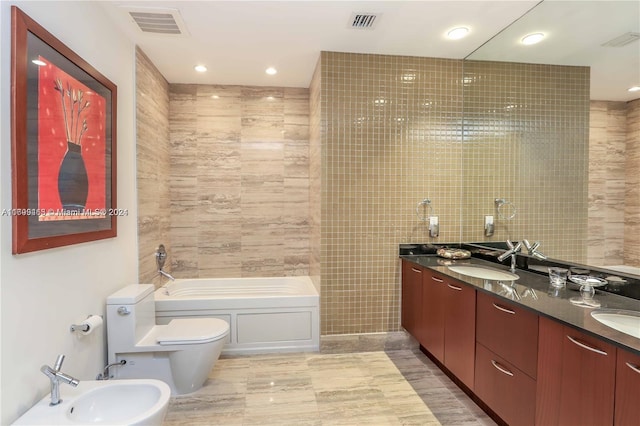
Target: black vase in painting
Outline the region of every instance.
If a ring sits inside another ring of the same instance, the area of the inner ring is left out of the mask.
[[[60,166],[58,177],[58,190],[63,209],[71,211],[80,211],[85,208],[88,192],[88,180],[86,168],[81,153],[81,146],[72,142],[67,142],[68,148],[66,153]]]

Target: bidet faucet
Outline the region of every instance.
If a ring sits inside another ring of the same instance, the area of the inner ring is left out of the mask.
[[[498,259],[501,262],[507,258],[507,257],[511,256],[511,261],[510,272],[514,273],[516,269],[516,260],[517,254],[521,249],[521,243],[519,242],[515,245],[508,239],[506,242],[509,249],[499,256]]]
[[[49,405],[52,406],[58,405],[63,400],[60,398],[59,385],[61,381],[74,387],[76,387],[80,381],[60,371],[65,357],[64,355],[58,355],[54,368],[52,368],[47,365],[43,365],[40,370],[50,379],[51,385],[51,400]]]

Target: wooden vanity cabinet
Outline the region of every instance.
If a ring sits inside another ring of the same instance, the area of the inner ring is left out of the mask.
[[[545,317],[539,317],[539,340],[538,369],[536,393],[536,424],[542,426],[563,425],[600,426],[614,424],[614,404],[616,365],[616,347],[596,338]]]
[[[425,269],[408,260],[402,260],[402,268],[401,325],[412,335],[417,338],[419,324],[422,307],[422,282]]]
[[[614,426],[637,426],[640,422],[640,355],[633,354],[622,349],[618,349],[617,354],[615,395]]]
[[[481,399],[509,425],[534,425],[536,398],[536,385],[538,338],[538,316],[533,313],[503,299],[486,294],[479,291],[477,297],[476,354],[475,393]]]
[[[484,346],[513,365],[532,378],[536,379],[538,340],[538,315],[503,299],[479,291],[477,298],[477,317],[476,340]]]
[[[445,325],[445,306],[444,302],[445,286],[446,285],[443,277],[435,274],[431,271],[426,271],[423,282],[422,299],[422,311],[419,341],[421,345],[435,357],[439,361],[444,363]]]
[[[402,266],[402,326],[419,341],[421,345],[508,424],[549,426],[560,425],[600,426],[604,425],[635,426],[640,424],[640,355],[612,346],[603,340],[523,308],[502,298],[487,294],[448,276],[403,259]]]
[[[514,426],[530,426],[534,424],[536,405],[536,381],[503,358],[488,349],[481,344],[477,342],[476,353],[475,376],[475,384],[474,393],[486,404],[503,420],[508,424]]]
[[[445,309],[444,320],[444,364],[451,372],[469,388],[473,390],[474,386],[474,380],[476,316],[476,289],[445,276],[444,297],[444,305]]]
[[[468,387],[473,390],[475,350],[475,326],[476,292],[473,287],[446,276],[426,269],[423,281],[421,326],[418,339],[422,346],[426,349],[452,373]]]

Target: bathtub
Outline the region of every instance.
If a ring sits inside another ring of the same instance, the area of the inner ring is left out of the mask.
[[[309,277],[269,277],[267,278],[251,278],[181,279],[171,282],[155,291],[156,324],[167,324],[170,320],[178,318],[219,318],[229,322],[230,331],[223,353],[230,354],[241,354],[304,351],[319,351],[319,295]]]

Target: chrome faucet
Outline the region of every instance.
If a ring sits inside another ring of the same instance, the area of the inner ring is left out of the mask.
[[[80,381],[60,371],[65,357],[64,355],[58,355],[54,368],[44,365],[39,369],[50,379],[51,385],[51,400],[49,405],[52,406],[58,405],[63,400],[60,398],[59,385],[61,381],[74,387],[76,387]]]
[[[521,249],[521,243],[519,242],[515,245],[508,239],[506,242],[509,249],[499,256],[498,259],[501,262],[507,258],[507,257],[511,256],[511,261],[510,272],[515,272],[516,268],[516,258],[517,254]]]
[[[171,281],[175,281],[175,278],[168,273],[163,270],[164,265],[167,257],[167,253],[164,245],[160,244],[157,249],[155,256],[159,274],[171,280]]]
[[[96,376],[96,380],[108,380],[113,377],[109,372],[111,368],[112,367],[125,365],[126,364],[126,360],[121,360],[121,361],[113,363],[106,365],[103,371],[103,373],[101,373]]]
[[[523,243],[525,246],[527,250],[529,255],[533,256],[541,260],[544,260],[548,258],[543,254],[537,251],[537,250],[540,245],[540,243],[536,241],[532,246],[527,239],[523,239]]]
[[[158,273],[161,275],[171,280],[171,281],[175,281],[175,278],[173,276],[159,268]]]

